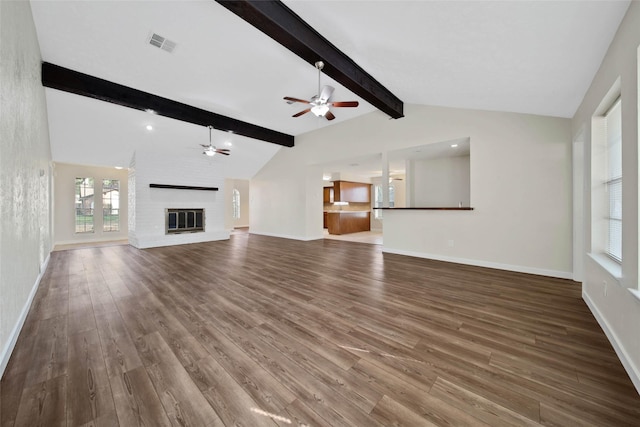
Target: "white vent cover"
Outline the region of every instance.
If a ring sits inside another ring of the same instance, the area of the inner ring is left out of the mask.
[[[176,43],[161,36],[153,32],[149,38],[149,44],[171,53],[176,47]]]

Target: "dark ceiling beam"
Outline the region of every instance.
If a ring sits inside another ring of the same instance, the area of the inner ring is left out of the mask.
[[[213,126],[216,130],[227,131],[244,136],[288,147],[294,147],[294,137],[290,135],[228,117],[132,88],[115,83],[52,64],[43,61],[42,68],[42,84],[47,87],[64,91],[143,111],[151,111],[155,114],[190,123],[203,126]]]
[[[249,0],[237,1],[215,0],[221,5],[261,31],[309,63],[314,65],[316,61],[321,60],[325,63],[323,72],[353,92],[393,118],[403,118],[403,102],[365,71],[350,58],[331,43],[280,1],[253,1]]]

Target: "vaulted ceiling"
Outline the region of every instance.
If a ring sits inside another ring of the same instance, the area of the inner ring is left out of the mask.
[[[293,11],[405,103],[434,105],[572,117],[598,68],[630,2],[626,1],[324,1],[284,1]],[[317,69],[214,1],[52,1],[32,1],[31,5],[44,61],[293,136],[372,112],[376,108],[324,74],[321,83],[336,86],[335,100],[359,100],[360,107],[335,109],[336,120],[331,122],[308,114],[295,119],[290,116],[301,110],[301,104],[287,105],[282,96],[309,98],[317,92]],[[143,144],[177,155],[198,155],[198,144],[208,142],[208,128],[46,88],[53,161],[111,166],[127,166],[134,150]],[[233,143],[233,155],[222,160],[245,162],[242,177],[249,177],[281,147],[265,142],[223,132],[215,132],[213,144]],[[172,53],[150,45],[148,39],[154,32],[177,43]]]

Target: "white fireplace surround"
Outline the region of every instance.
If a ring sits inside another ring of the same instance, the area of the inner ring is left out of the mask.
[[[224,182],[223,171],[215,167],[202,168],[200,156],[192,156],[180,159],[155,153],[151,150],[138,150],[133,156],[129,170],[129,244],[140,249],[229,239],[230,231],[224,228]],[[203,221],[204,231],[200,232],[166,233],[167,219],[166,213],[168,209],[179,209],[188,210],[203,209],[206,214]],[[187,189],[161,188],[150,188],[150,183],[170,183],[178,186],[217,187],[219,191],[203,191]]]

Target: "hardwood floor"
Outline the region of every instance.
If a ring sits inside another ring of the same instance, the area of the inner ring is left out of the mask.
[[[579,285],[568,281],[380,253],[381,246],[329,240],[304,242],[238,233],[228,241],[140,250],[127,246],[109,246],[54,252],[1,384],[1,426],[115,426],[277,426],[389,426],[470,425],[639,426],[640,399],[606,338],[582,300]]]

